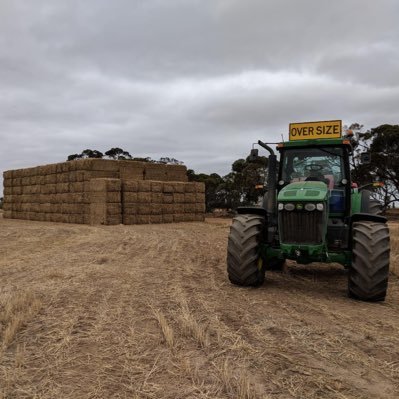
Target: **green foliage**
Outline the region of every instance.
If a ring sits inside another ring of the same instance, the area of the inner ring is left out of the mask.
[[[361,132],[362,125],[356,124],[359,129],[354,129],[357,139],[352,167],[352,179],[360,185],[365,185],[377,180],[383,182],[384,186],[375,191],[377,196],[383,203],[385,208],[389,207],[399,200],[399,125],[394,125],[384,124],[365,132]],[[363,152],[368,152],[372,161],[368,164],[361,164],[359,155]]]

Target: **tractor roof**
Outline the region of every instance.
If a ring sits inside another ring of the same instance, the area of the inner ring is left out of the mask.
[[[277,149],[280,151],[285,148],[298,148],[315,147],[336,146],[334,147],[343,146],[348,146],[351,150],[352,148],[350,140],[346,138],[340,139],[317,139],[299,140],[282,142],[277,145]]]

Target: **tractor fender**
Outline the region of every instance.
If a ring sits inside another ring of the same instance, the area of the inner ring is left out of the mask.
[[[350,222],[351,226],[354,222],[361,221],[370,221],[380,223],[385,223],[387,222],[387,218],[378,215],[366,213],[354,213],[350,218]]]
[[[267,216],[267,212],[264,208],[260,207],[238,207],[236,210],[238,214],[253,214],[262,216],[266,218]]]

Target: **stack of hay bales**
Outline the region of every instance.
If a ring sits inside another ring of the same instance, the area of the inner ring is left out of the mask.
[[[90,180],[90,224],[96,225],[97,224],[111,225],[122,224],[121,192],[121,179],[103,178],[95,178]]]
[[[199,183],[187,183],[186,167],[179,165],[164,165],[131,161],[118,161],[98,159],[86,159],[4,172],[4,196],[3,217],[7,218],[70,223],[99,224],[118,224],[122,222],[126,224],[145,223],[158,223],[199,220],[204,220],[205,204],[204,185]]]
[[[205,205],[204,183],[165,182],[159,181],[137,181],[129,180],[122,183],[122,196],[123,224],[172,223],[170,222],[200,221],[204,221]]]

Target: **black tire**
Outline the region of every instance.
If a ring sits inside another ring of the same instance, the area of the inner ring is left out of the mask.
[[[348,281],[348,293],[350,297],[361,300],[368,301],[384,301],[388,285],[390,250],[390,242],[388,225],[381,223],[366,221],[353,222],[353,233],[352,263],[349,268]]]
[[[264,234],[264,228],[265,220],[263,216],[248,214],[243,214],[235,217],[232,223],[228,239],[227,256],[227,271],[229,279],[231,283],[242,286],[252,286],[257,287],[263,284],[265,273],[263,262],[259,255],[258,248]]]

